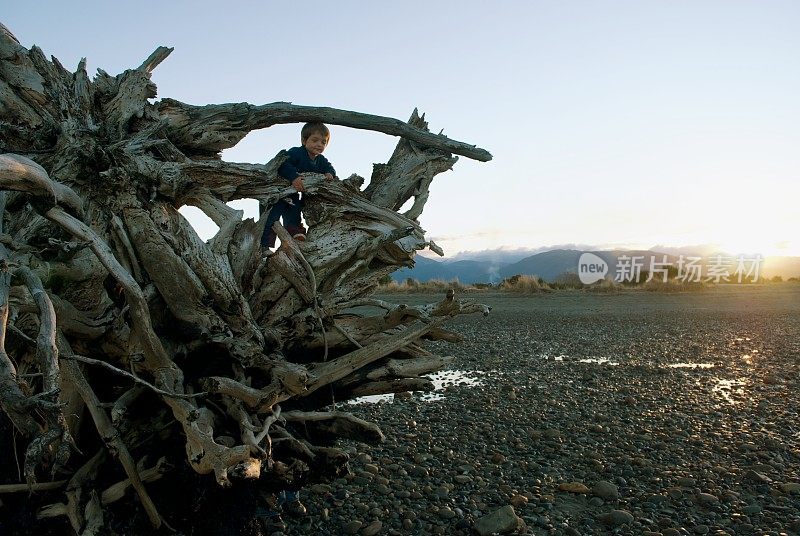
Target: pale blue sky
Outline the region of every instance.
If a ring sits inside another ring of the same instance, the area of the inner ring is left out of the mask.
[[[138,65],[158,45],[175,46],[175,51],[152,75],[160,95],[198,104],[247,101],[256,104],[283,100],[301,104],[338,107],[406,119],[415,106],[426,113],[432,129],[491,150],[495,160],[481,164],[462,157],[453,170],[436,178],[421,224],[452,255],[460,250],[576,243],[640,246],[718,243],[733,253],[799,254],[800,144],[800,3],[768,1],[586,1],[320,2],[5,2],[0,18],[27,48],[35,43],[72,70],[82,56],[87,57],[91,76],[98,66],[113,74]],[[334,127],[327,155],[342,177],[354,172],[369,177],[372,163],[386,161],[397,140],[385,135]],[[298,144],[298,125],[285,125],[252,134],[223,156],[232,161],[265,162],[279,150]],[[198,221],[201,234],[210,232]]]

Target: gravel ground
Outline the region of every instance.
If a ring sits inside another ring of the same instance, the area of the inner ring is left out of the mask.
[[[492,512],[510,505],[523,523],[516,531],[523,534],[800,534],[800,422],[798,418],[800,379],[800,284],[721,288],[695,293],[659,294],[636,291],[605,295],[565,292],[520,297],[496,292],[471,295],[494,308],[490,317],[470,316],[455,319],[448,325],[466,338],[462,344],[430,343],[432,351],[457,358],[438,400],[427,400],[418,394],[392,401],[348,406],[354,414],[381,424],[387,440],[379,445],[350,444],[352,475],[302,492],[311,515],[288,520],[286,534],[472,534]],[[414,304],[437,300],[437,296],[391,295],[383,299]],[[472,379],[471,386],[452,378]]]

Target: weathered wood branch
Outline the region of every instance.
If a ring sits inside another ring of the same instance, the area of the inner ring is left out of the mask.
[[[383,441],[385,438],[379,427],[374,424],[359,418],[349,413],[336,411],[326,412],[310,412],[292,411],[283,413],[283,418],[288,422],[301,422],[305,424],[315,423],[317,430],[323,429],[326,433],[338,437],[343,437],[365,441]]]
[[[53,459],[53,473],[59,471],[66,463],[70,454],[70,447],[73,441],[60,406],[56,403],[61,383],[56,342],[57,327],[54,307],[38,276],[26,267],[19,267],[16,272],[23,280],[35,302],[39,313],[39,327],[36,343],[36,357],[42,372],[42,392],[39,396],[41,400],[48,400],[52,402],[45,412],[45,425],[41,433],[30,443],[26,452],[25,467],[25,475],[29,483],[35,482],[35,469],[49,454]]]
[[[228,377],[216,376],[202,379],[200,384],[210,393],[221,394],[234,399],[240,400],[246,404],[251,408],[258,411],[262,411],[279,402],[282,392],[281,388],[276,385],[261,390],[250,387]]]
[[[59,481],[45,482],[41,482],[30,484],[8,484],[0,485],[0,494],[9,493],[27,492],[28,493],[50,491],[59,489],[66,485],[67,480],[57,480]]]
[[[35,302],[40,314],[40,327],[37,337],[37,355],[43,371],[43,392],[56,392],[59,387],[59,376],[58,353],[56,346],[56,316],[54,307],[44,288],[40,279],[26,266],[18,268],[16,272],[23,280]]]
[[[35,162],[25,157],[10,153],[0,154],[0,189],[25,192],[49,205],[62,205],[69,208],[74,214],[83,215],[83,203],[81,197],[69,187],[50,179],[44,168]]]
[[[391,336],[387,337],[379,343],[362,348],[329,362],[320,364],[311,370],[311,378],[308,383],[307,390],[309,394],[323,386],[339,380],[359,369],[397,350],[419,338],[438,325],[438,321],[426,322],[415,322],[403,330]]]
[[[269,127],[278,124],[310,122],[320,122],[360,129],[371,130],[405,138],[426,146],[444,150],[480,161],[491,161],[491,154],[483,149],[422,130],[396,119],[357,112],[332,108],[294,105],[286,102],[277,102],[259,106],[243,103],[199,106],[193,106],[171,99],[162,99],[158,105],[159,113],[168,120],[171,140],[180,146],[207,151],[216,152],[233,146],[252,130]]]
[[[86,404],[90,414],[101,437],[109,450],[117,456],[138,496],[152,525],[157,528],[161,525],[162,521],[157,509],[145,488],[141,478],[127,447],[101,405],[99,400],[91,387],[86,380],[78,365],[74,362],[66,361],[64,368]]]
[[[24,436],[34,436],[40,428],[27,415],[28,404],[27,397],[19,385],[16,367],[6,351],[6,335],[9,313],[9,293],[11,277],[10,255],[4,245],[0,243],[0,405],[14,425]],[[0,192],[0,229],[2,226],[2,222],[5,210],[5,192]]]
[[[101,495],[101,504],[106,505],[116,502],[123,498],[127,490],[133,485],[130,478],[118,482],[110,486],[103,491]],[[166,460],[163,456],[157,462],[155,466],[139,471],[139,477],[142,483],[149,483],[154,482],[162,478],[165,474],[167,469],[166,464]],[[67,515],[67,505],[62,503],[58,503],[43,507],[36,516],[41,519],[50,518]]]
[[[148,367],[154,374],[158,380],[158,387],[166,386],[171,389],[181,391],[183,385],[181,372],[168,357],[160,340],[153,330],[147,302],[139,286],[133,278],[119,263],[106,243],[89,227],[55,206],[46,213],[47,218],[60,225],[72,235],[88,243],[98,258],[108,271],[122,286],[126,293],[131,309],[133,328],[137,331],[148,361]]]
[[[410,219],[418,219],[428,198],[428,191],[434,176],[452,168],[457,159],[441,149],[421,146],[409,139],[401,138],[388,162],[384,164],[376,164],[369,184],[363,194],[377,205],[398,211],[412,196],[416,198],[412,206],[404,215]],[[408,122],[410,126],[427,132],[427,122],[414,111]]]
[[[446,367],[454,361],[453,357],[428,356],[412,359],[390,359],[384,366],[374,369],[365,376],[371,380],[378,380],[390,377],[414,377],[436,371]]]
[[[106,450],[102,447],[97,453],[77,470],[69,481],[65,493],[67,497],[66,510],[66,514],[75,533],[82,534],[83,527],[87,525],[86,517],[97,516],[93,508],[90,508],[88,502],[85,509],[82,503],[84,488],[90,485],[96,478],[101,466],[107,459]],[[93,526],[97,520],[91,518],[90,522]],[[90,513],[85,517],[83,513]],[[90,493],[95,493],[92,489]]]

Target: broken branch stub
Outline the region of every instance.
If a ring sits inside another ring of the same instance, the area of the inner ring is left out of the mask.
[[[0,492],[12,502],[22,487],[37,492],[36,500],[18,507],[38,510],[39,519],[65,515],[75,531],[96,535],[114,518],[103,511],[127,495],[155,528],[174,514],[151,497],[151,486],[167,485],[173,474],[134,463],[134,457],[166,458],[174,470],[208,474],[207,485],[228,487],[244,479],[275,490],[298,478],[308,480],[339,471],[348,458],[342,451],[314,444],[315,438],[351,437],[371,441],[383,439],[380,426],[341,412],[326,412],[329,392],[343,398],[433,387],[425,376],[451,362],[422,349],[424,338],[453,338],[441,325],[452,315],[489,311],[484,305],[458,301],[453,294],[427,306],[405,307],[372,298],[381,277],[413,263],[416,250],[434,246],[417,221],[436,175],[451,168],[459,155],[484,161],[492,157],[486,150],[431,132],[416,110],[408,122],[345,110],[278,103],[192,106],[167,98],[156,103],[152,72],[173,50],[160,46],[137,67],[114,77],[101,70],[90,80],[82,60],[73,74],[36,47],[26,50],[6,28],[0,26],[0,406],[7,419],[0,421],[0,459],[26,456],[25,483],[2,464]],[[281,151],[267,164],[225,163],[218,154],[253,130],[277,124],[318,121],[399,136],[398,148],[362,191],[363,179],[328,182],[320,175],[306,175],[305,216],[309,229],[306,242],[296,241],[277,223],[281,247],[272,253],[259,247],[268,209],[294,190],[276,173],[287,153]],[[177,208],[189,204],[201,209],[220,227],[213,239],[204,242]],[[258,221],[247,220],[227,202],[245,198],[259,199],[264,211]],[[39,482],[48,470],[67,474],[68,484]],[[396,212],[411,197],[414,205],[404,215]],[[93,482],[116,483],[123,474],[127,479],[104,490]],[[174,515],[190,524],[194,516]]]

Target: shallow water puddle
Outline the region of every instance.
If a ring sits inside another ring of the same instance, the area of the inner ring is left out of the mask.
[[[610,359],[612,358],[604,357],[592,357],[576,359],[564,354],[558,355],[551,357],[547,354],[541,354],[541,357],[545,360],[551,360],[558,362],[565,362],[563,361],[576,362],[590,364],[607,365],[614,366],[619,365],[619,363]]]
[[[428,376],[433,381],[435,389],[439,390],[449,386],[462,385],[470,387],[481,385],[484,382],[476,376],[481,375],[487,374],[482,371],[444,370]]]
[[[586,358],[577,360],[579,363],[600,364],[600,365],[607,364],[605,365],[616,366],[620,363],[609,360],[611,358],[600,357],[598,358]]]
[[[487,373],[480,371],[446,370],[429,375],[434,384],[434,391],[425,393],[421,395],[421,400],[426,401],[435,401],[444,399],[444,395],[435,391],[441,391],[449,387],[458,386],[474,387],[483,384],[482,380],[477,377],[477,375]]]
[[[735,394],[737,398],[745,395],[744,387],[747,383],[742,379],[727,380],[725,379],[717,379],[716,384],[712,389],[712,393],[719,395],[723,398],[730,404],[738,404],[742,403],[742,400],[733,399]]]
[[[428,402],[442,400],[446,397],[440,392],[450,387],[459,386],[473,387],[481,385],[484,382],[477,376],[487,374],[486,372],[480,371],[450,370],[444,370],[431,374],[427,375],[434,385],[434,391],[424,393],[420,396],[420,400]],[[383,394],[381,395],[373,395],[360,397],[350,401],[347,403],[354,404],[365,403],[394,402],[394,394]]]
[[[359,397],[354,399],[347,402],[349,404],[373,403],[386,402],[394,402],[394,394],[391,393],[389,394],[371,395]]]
[[[742,403],[741,397],[745,395],[744,387],[746,384],[745,378],[733,379],[733,380],[718,378],[712,378],[715,383],[711,390],[712,394],[720,397],[730,404],[738,404]],[[668,368],[689,369],[693,370],[698,369],[708,369],[715,368],[716,365],[712,363],[693,363],[684,362],[666,365]],[[750,356],[742,356],[746,359]],[[697,384],[700,385],[700,379]]]

